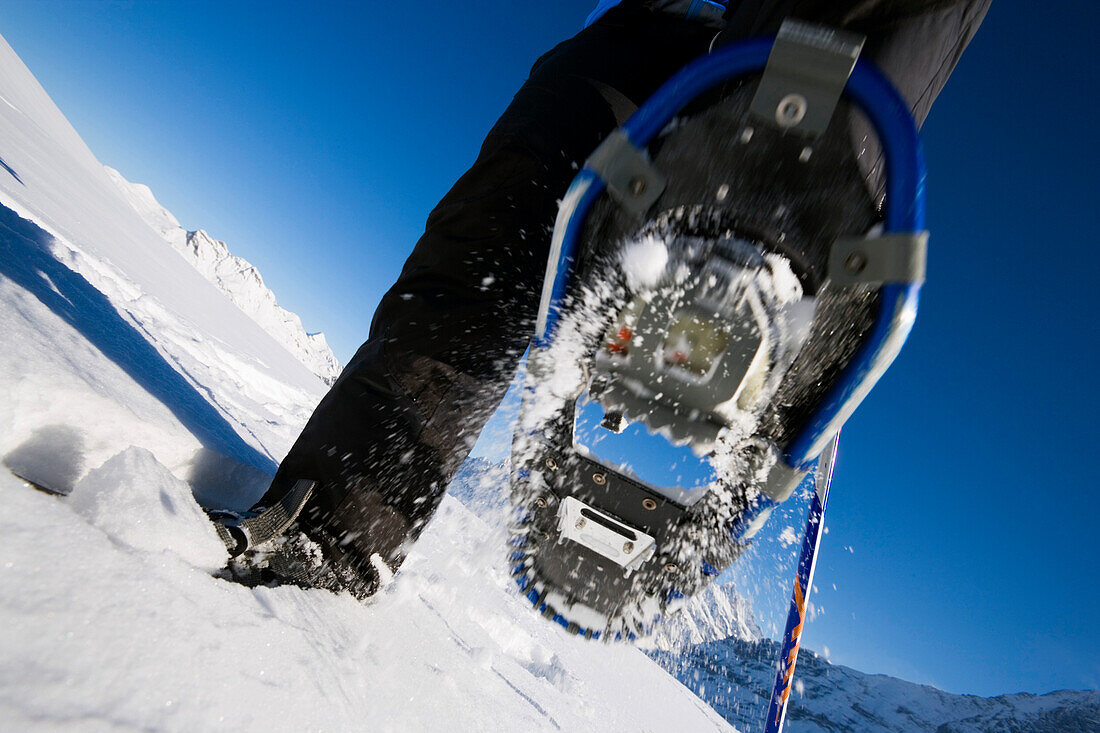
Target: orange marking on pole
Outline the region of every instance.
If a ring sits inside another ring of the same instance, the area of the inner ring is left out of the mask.
[[[776,723],[778,725],[780,715],[787,703],[790,694],[796,660],[800,645],[800,637],[805,623],[805,598],[797,576],[794,588],[794,598],[800,622],[792,629],[792,648],[788,655],[783,682],[784,687],[780,695],[781,703],[777,712]]]

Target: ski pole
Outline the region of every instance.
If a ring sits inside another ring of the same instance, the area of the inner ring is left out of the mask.
[[[765,729],[766,733],[780,733],[784,723],[801,636],[805,625],[805,618],[821,537],[821,531],[831,483],[839,433],[833,439],[832,446],[823,453],[814,474],[814,491],[809,510],[782,646]]]

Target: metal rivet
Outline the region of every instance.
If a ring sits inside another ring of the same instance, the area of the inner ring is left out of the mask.
[[[545,464],[547,468],[548,468],[552,471],[556,471],[558,468],[558,464],[553,457],[547,457],[545,460]]]
[[[850,273],[857,274],[863,271],[867,264],[867,259],[865,255],[859,252],[852,252],[847,258],[845,262],[845,267]]]
[[[545,497],[540,496],[535,499],[535,505],[540,508],[546,508],[548,503]]]
[[[642,502],[643,509],[651,511],[657,509],[657,503],[654,499],[650,498],[644,498]]]
[[[629,554],[633,551],[634,547],[634,543],[630,541],[626,541],[623,546],[623,551],[625,554]]]
[[[805,116],[807,109],[807,103],[805,98],[798,94],[789,94],[780,101],[776,109],[776,121],[782,127],[792,127],[800,123]]]
[[[640,196],[645,192],[647,185],[645,179],[641,177],[635,177],[630,181],[629,188],[630,192],[635,196]]]
[[[674,573],[678,571],[678,566],[673,563],[666,563],[663,567],[664,571],[668,573]]]
[[[586,524],[586,520],[583,518],[578,518],[575,523],[575,529],[582,529]]]
[[[604,485],[607,479],[605,475],[601,473],[595,473],[592,476],[592,481],[598,485]]]

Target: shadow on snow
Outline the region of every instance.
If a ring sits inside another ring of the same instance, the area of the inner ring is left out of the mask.
[[[21,179],[17,173],[0,157],[0,166],[10,174],[16,181],[25,186],[24,182]]]
[[[206,449],[268,474],[274,474],[277,463],[240,438],[232,426],[191,383],[174,368],[116,309],[109,300],[83,277],[56,259],[50,252],[52,236],[33,223],[22,218],[6,207],[0,206],[0,274],[25,289],[81,334],[104,355],[116,364],[151,395],[164,404]]]

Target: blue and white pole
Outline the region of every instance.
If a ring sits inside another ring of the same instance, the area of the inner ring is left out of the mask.
[[[778,733],[782,728],[785,718],[789,696],[793,685],[793,676],[802,633],[805,627],[806,615],[828,499],[837,447],[838,433],[832,444],[821,457],[813,476],[814,488],[806,524],[779,662],[765,729],[766,733]]]

